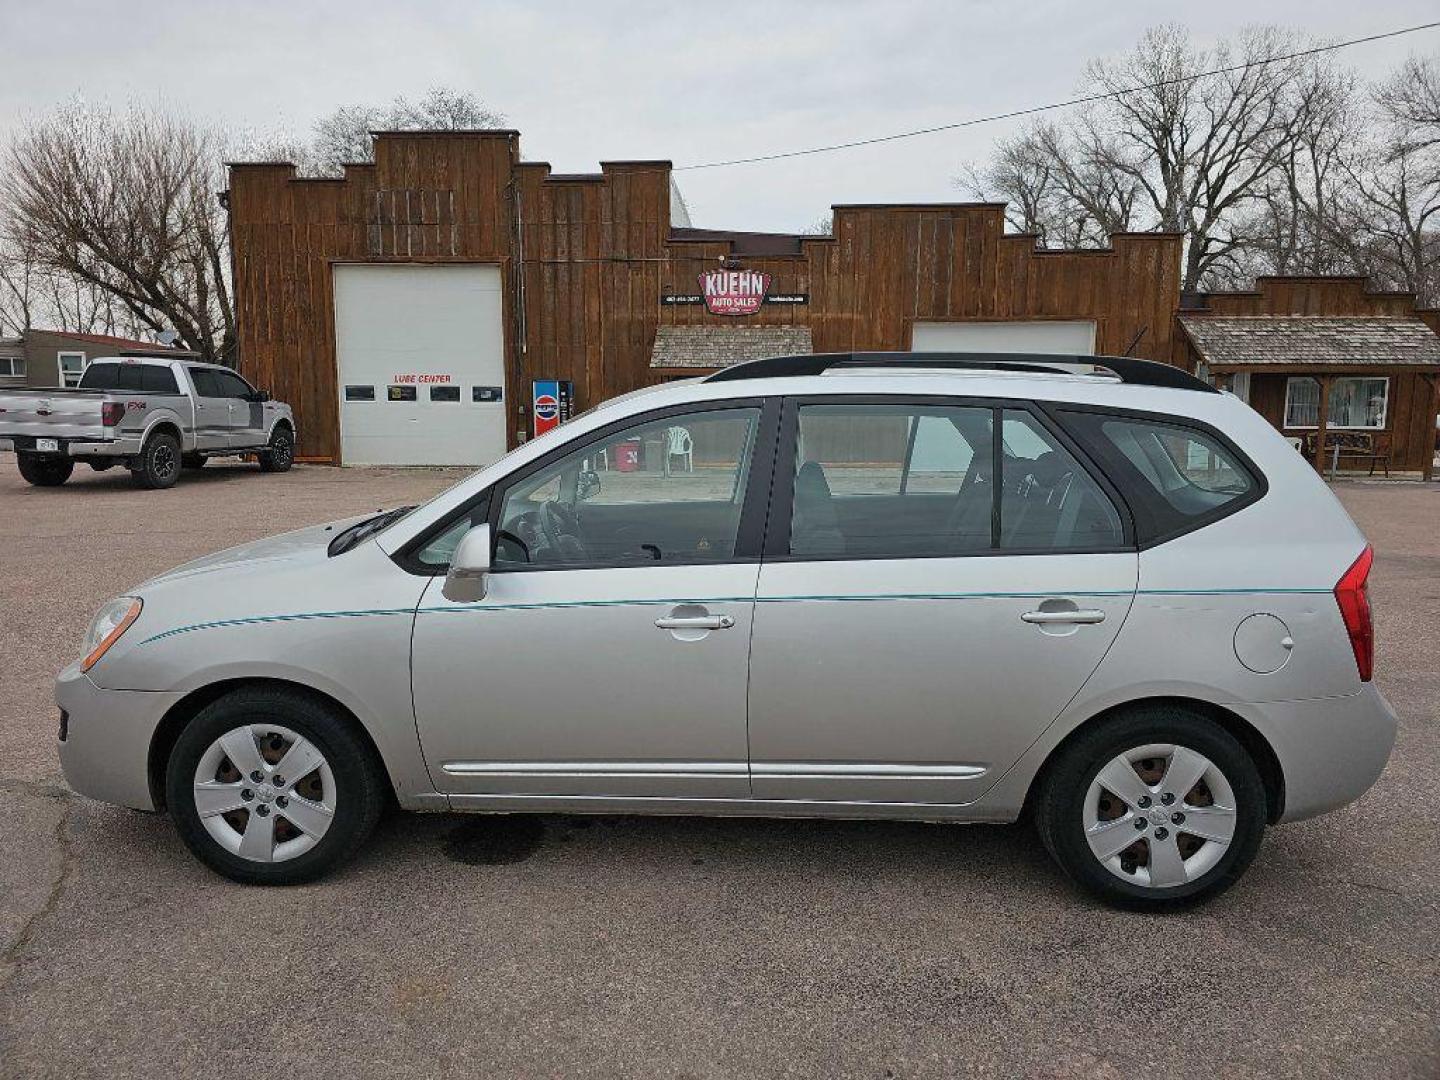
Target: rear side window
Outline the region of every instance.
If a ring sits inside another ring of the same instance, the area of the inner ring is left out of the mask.
[[[172,369],[167,366],[146,365],[141,368],[142,390],[147,393],[178,394],[178,386]]]
[[[1064,418],[1087,448],[1101,460],[1109,474],[1132,502],[1140,543],[1160,541],[1225,516],[1258,498],[1264,491],[1254,471],[1233,449],[1205,430],[1163,420],[1083,412],[1065,412]]]
[[[87,367],[78,384],[79,388],[105,390],[116,389],[118,371],[121,365],[114,363],[107,364],[93,364]]]
[[[799,406],[788,554],[803,558],[877,558],[950,557],[997,550],[1019,553],[1113,550],[1125,546],[1124,523],[1111,500],[1085,469],[1028,411],[982,406],[848,403]]]

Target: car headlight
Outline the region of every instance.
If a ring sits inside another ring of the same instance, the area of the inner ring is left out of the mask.
[[[105,604],[92,621],[86,633],[83,645],[82,671],[87,671],[104,656],[109,649],[126,631],[139,615],[142,609],[142,600],[134,597],[120,597]]]

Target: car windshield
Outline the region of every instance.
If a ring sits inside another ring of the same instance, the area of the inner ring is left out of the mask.
[[[415,509],[415,505],[411,504],[386,511],[382,511],[345,529],[332,540],[328,548],[328,554],[332,557],[342,554],[352,549],[363,540],[386,528]]]

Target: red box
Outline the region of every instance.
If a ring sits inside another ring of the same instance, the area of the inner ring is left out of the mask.
[[[637,439],[618,443],[615,448],[616,460],[616,468],[618,472],[629,473],[637,471],[639,465],[640,443]]]

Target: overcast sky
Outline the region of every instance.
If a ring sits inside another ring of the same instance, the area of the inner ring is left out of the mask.
[[[1438,9],[1425,0],[1212,0],[1206,3],[891,0],[886,3],[769,1],[546,3],[247,0],[92,2],[0,0],[4,79],[0,81],[0,134],[74,94],[109,102],[160,101],[236,127],[304,133],[314,118],[340,105],[422,93],[436,83],[474,91],[521,131],[524,158],[549,161],[557,171],[594,171],[601,159],[667,158],[680,165],[886,134],[1061,99],[1073,93],[1088,58],[1125,51],[1148,25],[1182,21],[1206,44],[1258,18],[1328,38],[1349,38],[1433,20]],[[964,161],[983,158],[991,141],[1011,128],[999,124],[785,162],[676,174],[697,225],[762,230],[797,230],[823,216],[832,202],[957,200],[952,178]],[[1344,50],[1338,56],[1367,77],[1381,75],[1412,52],[1440,53],[1440,30]]]

